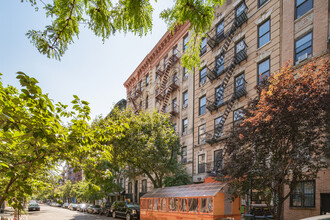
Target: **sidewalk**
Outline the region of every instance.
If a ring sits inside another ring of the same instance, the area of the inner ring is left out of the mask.
[[[14,219],[14,209],[11,207],[6,207],[4,211],[4,213],[0,213],[0,220],[28,220],[29,218],[29,216],[24,214],[25,215],[20,215],[19,218]]]

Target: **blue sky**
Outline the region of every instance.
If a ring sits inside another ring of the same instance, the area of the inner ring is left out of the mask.
[[[3,75],[2,80],[5,85],[8,84],[18,87],[19,84],[15,77],[18,70],[36,78],[44,93],[48,93],[50,97],[55,102],[59,101],[65,104],[69,104],[73,98],[73,95],[78,95],[80,98],[89,102],[92,112],[92,118],[101,114],[104,116],[108,114],[113,104],[121,99],[126,97],[126,92],[123,84],[130,75],[154,46],[167,30],[166,24],[158,18],[159,12],[173,4],[173,1],[159,1],[155,4],[153,32],[141,38],[130,34],[117,34],[111,37],[103,43],[101,38],[94,36],[92,32],[86,28],[81,28],[79,39],[75,39],[75,43],[70,46],[61,61],[50,59],[45,56],[40,54],[27,38],[24,34],[31,29],[42,30],[44,26],[50,23],[41,9],[37,12],[27,2],[21,3],[21,0],[0,0],[0,71]]]

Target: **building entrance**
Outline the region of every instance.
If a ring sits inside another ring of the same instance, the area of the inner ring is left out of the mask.
[[[322,212],[319,214],[323,215],[322,214],[330,213],[330,193],[324,194],[326,193],[321,193],[321,208],[320,212]]]

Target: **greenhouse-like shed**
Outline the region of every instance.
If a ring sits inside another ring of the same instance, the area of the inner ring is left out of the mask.
[[[140,219],[160,219],[164,220],[177,219],[232,219],[239,220],[241,219],[240,206],[240,201],[237,197],[233,202],[230,195],[225,194],[226,183],[215,182],[209,183],[186,185],[173,187],[159,188],[145,194],[140,201]]]

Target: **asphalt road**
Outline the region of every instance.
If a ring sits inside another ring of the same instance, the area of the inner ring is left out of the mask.
[[[29,220],[113,220],[113,218],[94,214],[82,213],[83,212],[73,211],[58,207],[53,207],[46,205],[41,204],[40,207],[40,211],[30,211],[29,214]]]

